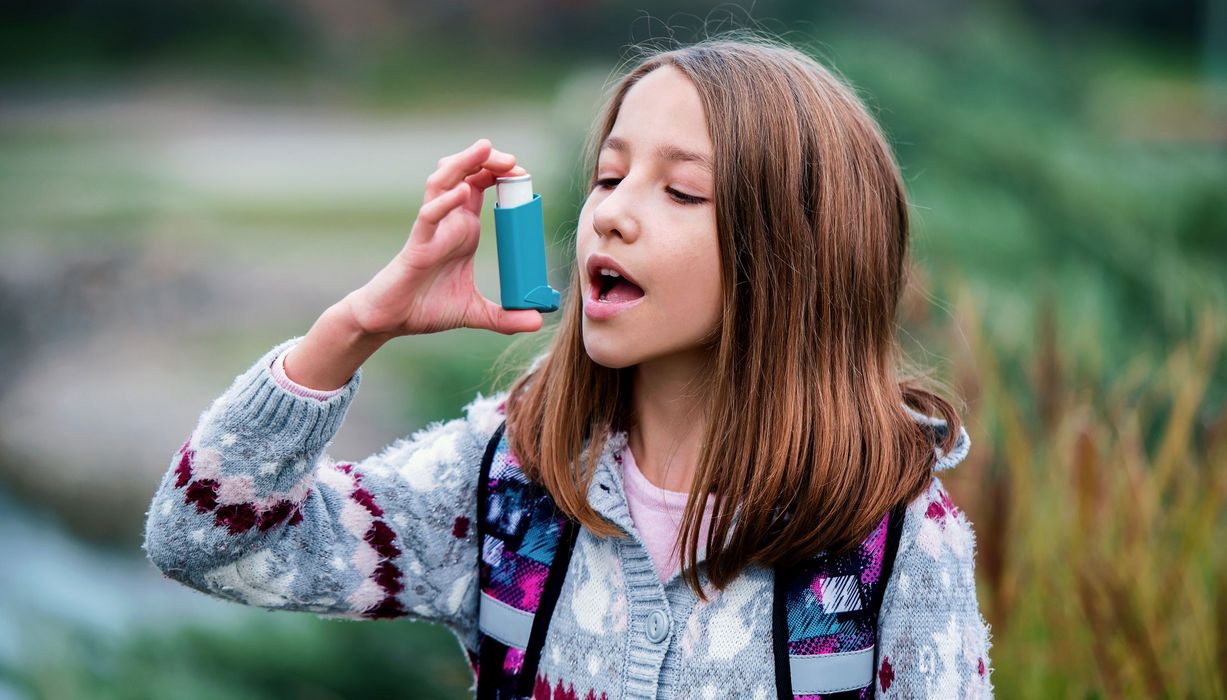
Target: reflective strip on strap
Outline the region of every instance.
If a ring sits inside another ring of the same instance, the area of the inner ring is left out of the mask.
[[[871,685],[873,681],[874,646],[859,651],[820,655],[789,655],[789,660],[793,694],[798,695],[806,695],[832,693],[861,688]]]
[[[480,631],[510,647],[514,647],[522,650],[527,648],[534,618],[533,613],[522,611],[500,601],[483,591],[481,595],[478,626]]]

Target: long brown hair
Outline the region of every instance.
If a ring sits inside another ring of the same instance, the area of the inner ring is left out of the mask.
[[[723,318],[704,394],[707,400],[706,434],[678,537],[684,580],[705,599],[695,566],[705,495],[714,494],[705,565],[708,581],[721,591],[750,564],[768,567],[856,546],[888,510],[919,495],[929,483],[935,456],[933,440],[905,410],[904,404],[947,421],[943,450],[952,449],[960,427],[952,404],[900,372],[904,361],[896,337],[896,311],[905,282],[910,225],[903,183],[886,139],[851,87],[801,51],[765,38],[711,38],[693,45],[653,52],[617,82],[587,145],[590,192],[596,181],[595,155],[614,124],[626,92],[647,73],[668,64],[679,69],[694,83],[704,106],[715,159],[714,201],[723,274]],[[631,369],[608,369],[593,362],[583,348],[580,276],[574,273],[550,350],[509,390],[507,434],[528,476],[546,487],[564,512],[600,537],[622,535],[590,507],[586,494],[607,437],[630,424]]]

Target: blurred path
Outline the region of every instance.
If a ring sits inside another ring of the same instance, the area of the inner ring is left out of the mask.
[[[228,103],[192,95],[138,93],[127,95],[0,102],[0,132],[9,144],[18,139],[30,139],[28,154],[41,159],[36,176],[82,177],[101,172],[149,178],[162,189],[201,201],[293,202],[308,208],[335,203],[402,201],[414,206],[422,183],[439,158],[467,146],[478,137],[489,137],[499,149],[512,152],[538,177],[552,178],[559,159],[558,118],[549,106],[485,104],[442,112],[380,114],[319,105],[289,106]],[[154,198],[167,192],[134,193],[134,198]],[[78,190],[76,199],[87,201],[91,193]],[[83,181],[59,183],[66,188]]]

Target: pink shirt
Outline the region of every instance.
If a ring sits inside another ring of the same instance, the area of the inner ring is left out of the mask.
[[[652,483],[640,472],[628,443],[621,453],[622,460],[624,488],[632,520],[652,558],[662,583],[668,580],[679,567],[679,563],[672,550],[678,535],[683,513],[689,497],[688,493],[665,490]],[[699,552],[703,553],[714,502],[709,496],[700,527]]]
[[[672,551],[679,532],[682,515],[689,497],[688,493],[665,490],[651,483],[640,471],[628,444],[621,453],[624,487],[632,520],[652,559],[662,584],[668,580],[679,567],[677,558]],[[284,358],[289,348],[274,359],[270,370],[277,383],[290,392],[300,396],[324,400],[341,393],[344,387],[329,391],[315,390],[296,383],[285,374]],[[700,528],[700,552],[707,534],[714,502],[709,498]]]

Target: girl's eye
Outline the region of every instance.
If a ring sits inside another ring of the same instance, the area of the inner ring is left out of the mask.
[[[668,193],[678,201],[685,204],[699,204],[706,201],[704,198],[685,194],[672,189],[673,188],[665,188]]]
[[[684,204],[699,204],[707,201],[704,198],[686,194],[670,188],[666,188],[666,192],[677,201]],[[608,189],[614,187],[620,182],[620,178],[604,178],[596,181],[596,187],[603,189]]]

